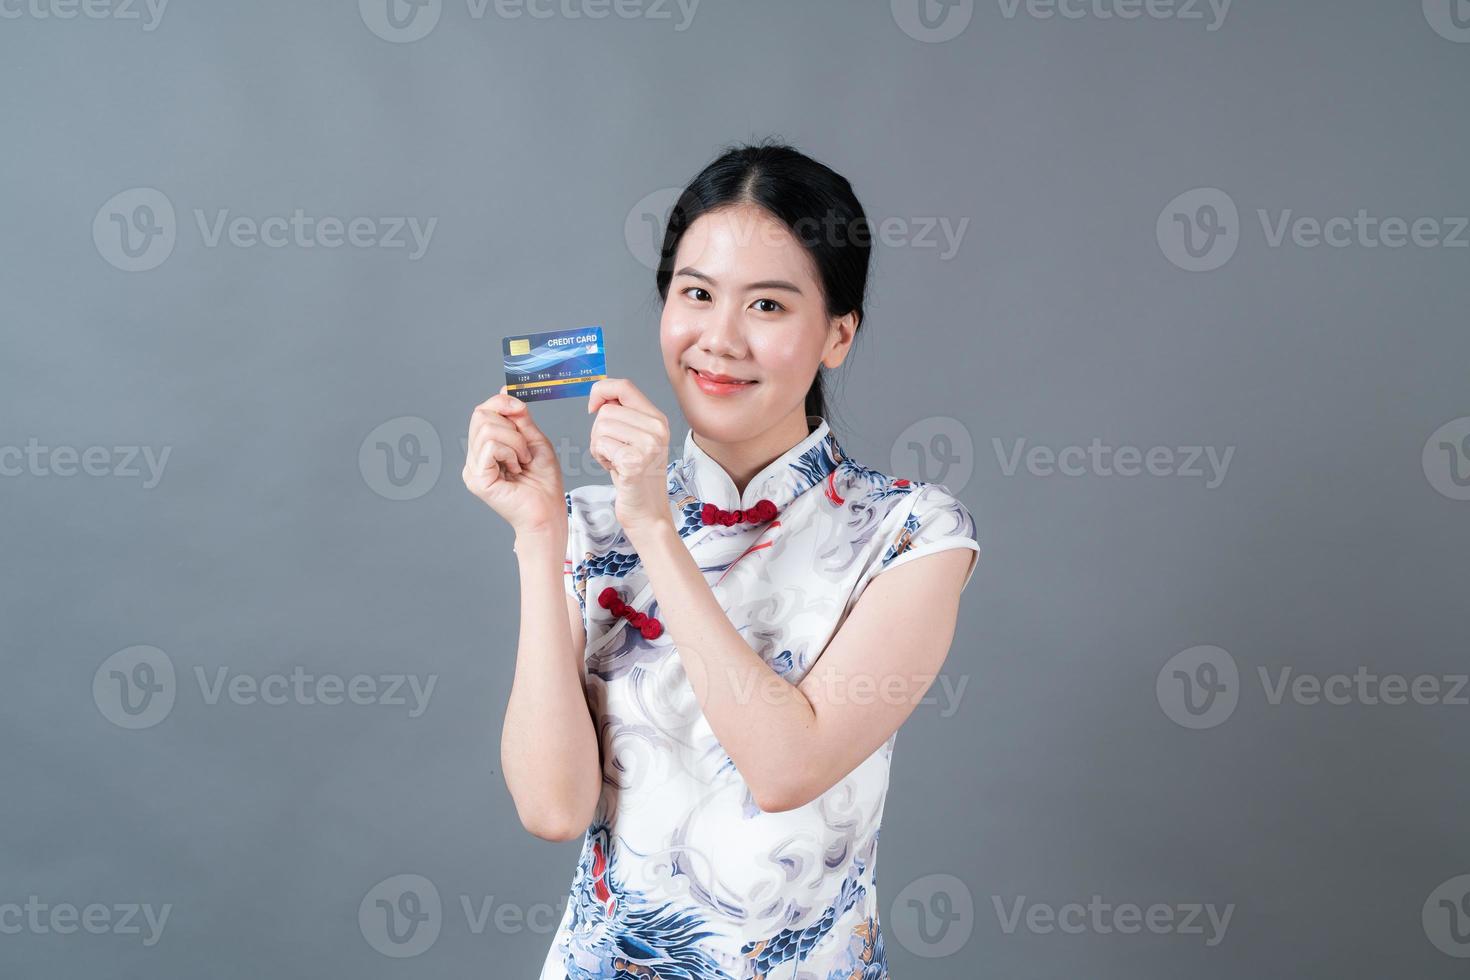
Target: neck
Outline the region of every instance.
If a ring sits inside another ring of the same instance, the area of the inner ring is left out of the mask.
[[[770,428],[750,439],[733,442],[717,442],[695,431],[694,440],[698,447],[724,468],[734,483],[738,493],[743,494],[751,479],[773,461],[811,434],[814,428],[808,425],[804,405]]]

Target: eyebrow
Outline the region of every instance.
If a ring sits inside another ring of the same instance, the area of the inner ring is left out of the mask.
[[[764,280],[748,284],[745,288],[746,290],[771,289],[786,290],[801,295],[802,291],[799,287],[789,281],[781,280]],[[715,285],[716,280],[694,268],[686,266],[676,271],[674,276],[687,276],[702,280]]]

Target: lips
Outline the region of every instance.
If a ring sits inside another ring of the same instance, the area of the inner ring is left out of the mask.
[[[693,383],[704,395],[715,398],[735,397],[754,388],[758,382],[721,375],[706,375],[691,367],[687,369],[692,377]]]
[[[749,379],[741,379],[729,376],[704,372],[691,368],[698,377],[717,384],[736,385],[754,384],[755,382]]]

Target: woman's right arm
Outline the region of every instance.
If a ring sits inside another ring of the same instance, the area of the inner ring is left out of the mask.
[[[570,840],[581,836],[592,819],[601,789],[601,768],[597,736],[585,694],[582,652],[586,641],[579,603],[566,593],[563,582],[567,532],[564,526],[559,532],[521,532],[515,537],[521,585],[519,642],[514,679],[502,733],[501,764],[522,824],[533,834],[546,840]]]
[[[514,530],[520,585],[520,630],[512,689],[502,731],[501,760],[504,777],[523,825],[534,835],[551,840],[575,840],[592,819],[601,789],[601,767],[597,737],[585,691],[582,655],[586,640],[578,601],[565,591],[564,563],[570,531],[563,482],[554,447],[532,420],[528,406],[502,389],[472,413],[464,476],[467,488],[508,521]]]

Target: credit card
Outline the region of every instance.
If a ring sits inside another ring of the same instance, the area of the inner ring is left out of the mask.
[[[504,369],[508,393],[527,402],[587,395],[593,383],[606,377],[606,361],[602,327],[597,325],[572,329],[510,336],[503,339]]]

